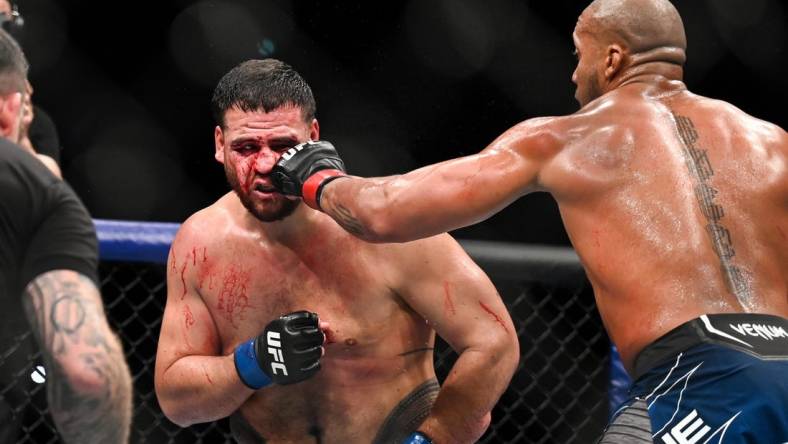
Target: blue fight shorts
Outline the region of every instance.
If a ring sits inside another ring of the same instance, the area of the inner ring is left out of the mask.
[[[654,443],[665,444],[788,444],[788,319],[770,315],[754,314],[716,314],[702,316],[673,329],[640,352],[635,362],[633,385],[627,402],[614,416],[599,443],[604,444]]]

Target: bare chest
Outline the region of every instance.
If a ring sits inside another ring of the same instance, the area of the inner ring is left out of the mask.
[[[297,248],[281,246],[271,247],[248,242],[227,243],[221,248],[198,248],[190,265],[195,267],[197,290],[208,308],[219,333],[224,351],[229,352],[240,342],[260,333],[267,323],[282,315],[303,309],[317,313],[322,321],[331,323],[327,341],[346,341],[355,345],[359,337],[370,338],[371,325],[383,321],[397,306],[392,294],[385,284],[374,261],[368,254],[343,242],[331,242],[320,245],[301,245]]]

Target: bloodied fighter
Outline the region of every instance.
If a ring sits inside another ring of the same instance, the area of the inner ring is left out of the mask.
[[[182,426],[229,417],[233,434],[240,443],[385,443],[424,442],[425,435],[445,443],[475,442],[489,426],[491,410],[509,382],[519,359],[518,340],[510,317],[491,281],[446,233],[411,243],[386,245],[366,243],[345,232],[326,215],[274,190],[270,171],[284,152],[307,140],[320,138],[312,91],[298,73],[280,61],[269,59],[244,62],[222,77],[213,95],[216,159],[223,164],[232,191],[188,219],[177,234],[169,256],[167,300],[156,362],[156,394],[166,417]],[[460,355],[441,388],[437,381],[432,363],[435,331]]]

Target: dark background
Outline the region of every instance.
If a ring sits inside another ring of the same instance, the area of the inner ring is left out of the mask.
[[[572,113],[577,109],[570,78],[574,65],[571,35],[576,19],[588,2],[561,0],[414,0],[398,2],[264,0],[101,2],[85,0],[23,0],[17,3],[26,21],[23,44],[31,64],[30,77],[35,89],[34,101],[52,115],[61,136],[64,173],[96,218],[181,222],[193,212],[208,205],[228,190],[221,166],[213,160],[213,123],[209,110],[210,93],[221,75],[243,60],[271,55],[292,64],[310,83],[316,96],[323,138],[336,143],[354,175],[382,175],[408,171],[419,166],[479,151],[505,129],[529,117]],[[692,91],[732,102],[750,114],[786,126],[786,7],[780,0],[686,0],[674,2],[685,20],[689,44],[686,82]],[[555,204],[545,193],[527,196],[484,223],[455,233],[458,237],[550,244],[568,244]]]

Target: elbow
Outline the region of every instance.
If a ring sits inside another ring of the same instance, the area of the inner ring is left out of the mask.
[[[391,184],[389,179],[381,182],[375,182],[361,190],[355,197],[344,202],[332,202],[328,211],[334,219],[338,223],[348,232],[365,241],[375,243],[399,243],[411,241],[423,237],[413,232],[415,223],[407,223],[417,217],[404,210],[399,190],[403,186]]]
[[[397,225],[393,222],[390,214],[384,210],[379,211],[373,211],[364,224],[364,229],[359,237],[367,242],[380,243],[393,243],[406,241],[396,229]]]
[[[87,398],[99,398],[110,392],[131,400],[131,388],[132,384],[131,377],[124,361],[117,362],[117,357],[106,354],[97,353],[91,354],[82,354],[74,353],[57,360],[60,372],[59,376],[63,378],[65,383],[78,395]]]
[[[107,381],[103,378],[85,363],[81,362],[60,362],[63,371],[63,375],[69,387],[77,394],[86,397],[96,397],[101,395],[107,388]]]
[[[361,226],[362,228],[357,236],[363,240],[375,243],[401,243],[413,241],[420,237],[412,232],[415,225],[404,220],[396,205],[382,202],[377,205],[372,205],[361,220]]]
[[[507,375],[507,380],[511,379],[519,364],[521,352],[520,352],[519,341],[515,333],[507,331],[508,332],[501,332],[491,341],[488,349],[493,357],[493,362],[497,362],[502,375]]]
[[[175,403],[166,401],[161,397],[157,395],[160,407],[165,416],[168,420],[182,428],[188,427],[197,423],[198,422],[189,417],[186,408],[180,407]]]
[[[179,401],[175,396],[172,396],[171,392],[165,384],[161,382],[158,374],[156,373],[154,383],[155,393],[159,405],[162,412],[168,420],[182,428],[188,427],[198,422],[190,413],[191,406],[186,402]]]

